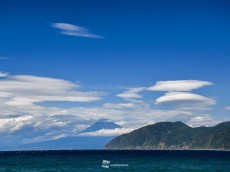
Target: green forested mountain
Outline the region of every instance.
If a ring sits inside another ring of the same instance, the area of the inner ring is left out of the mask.
[[[146,126],[139,129],[135,130],[130,133],[121,135],[115,138],[106,145],[105,148],[112,149],[230,149],[230,122],[224,122],[217,125],[213,127],[202,127],[192,128],[181,122],[160,122],[155,124]]]

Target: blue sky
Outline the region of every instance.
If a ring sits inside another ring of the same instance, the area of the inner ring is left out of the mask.
[[[4,136],[9,138],[9,143],[15,137],[23,142],[30,142],[72,135],[101,118],[108,118],[122,125],[126,129],[131,130],[133,126],[138,127],[154,122],[181,120],[192,126],[207,125],[213,125],[221,121],[229,120],[230,98],[230,80],[229,76],[230,52],[229,48],[230,44],[229,2],[225,1],[137,1],[133,0],[113,1],[79,1],[20,1],[0,0],[0,18],[1,22],[0,33],[0,87],[2,123],[1,130]],[[29,127],[31,133],[26,133]]]

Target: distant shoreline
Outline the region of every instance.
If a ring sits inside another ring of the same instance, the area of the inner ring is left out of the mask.
[[[6,152],[55,152],[59,151],[68,152],[74,151],[75,152],[82,152],[99,151],[105,152],[108,151],[108,152],[111,151],[138,151],[157,151],[197,151],[197,152],[201,151],[205,152],[203,151],[209,152],[213,151],[226,152],[230,152],[230,150],[228,149],[54,149],[46,150],[33,149],[29,150],[0,150],[0,154]]]

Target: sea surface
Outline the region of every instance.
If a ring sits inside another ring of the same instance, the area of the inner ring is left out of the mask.
[[[63,172],[111,172],[115,171],[128,172],[137,172],[160,171],[223,171],[230,172],[230,151],[191,151],[185,150],[181,151],[171,150],[68,150],[64,151],[8,151],[0,152],[0,172],[8,172],[12,171],[23,172]],[[105,160],[103,164],[101,163]]]

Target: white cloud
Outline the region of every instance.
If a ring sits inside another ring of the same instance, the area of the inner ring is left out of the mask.
[[[118,97],[125,99],[125,100],[136,99],[142,98],[142,95],[138,94],[140,92],[146,89],[144,88],[146,87],[137,87],[135,88],[131,88],[124,92],[116,95]]]
[[[0,72],[0,78],[3,77],[7,77],[8,75],[8,73]]]
[[[53,23],[51,26],[55,28],[56,28],[60,29],[62,34],[72,36],[80,37],[95,38],[103,38],[102,36],[90,33],[88,29],[84,27],[71,24],[65,23]]]
[[[204,115],[196,116],[192,117],[188,122],[187,120],[187,124],[192,127],[207,126],[213,126],[223,121],[215,120],[211,115],[207,114],[202,114]]]
[[[217,102],[213,99],[209,98],[196,94],[185,92],[169,92],[171,93],[167,93],[163,96],[157,99],[156,100],[156,104],[167,103],[165,102],[180,101],[195,101],[206,102],[208,106],[209,105],[213,105]]]
[[[187,92],[168,92],[170,93],[166,93],[164,96],[157,98],[155,104],[159,105],[160,104],[165,104],[172,105],[178,108],[190,110],[199,110],[205,109],[209,106],[215,105],[216,103],[215,99],[205,97],[200,95]]]
[[[123,121],[119,121],[115,123],[119,125],[121,126],[125,125],[129,122]]]
[[[6,118],[0,119],[0,131],[2,131],[6,130],[11,133],[17,130],[21,129],[22,126],[26,124],[26,123],[32,119],[32,116],[26,115],[25,116],[21,116],[13,118]]]
[[[154,86],[149,87],[148,90],[153,91],[170,91],[168,92],[175,91],[192,91],[192,90],[200,88],[206,86],[213,85],[213,83],[207,81],[191,80],[178,80],[174,81],[161,81],[157,82]]]
[[[209,106],[215,105],[216,104],[216,100],[211,98],[205,97],[201,95],[196,94],[189,92],[195,89],[201,88],[201,87],[213,85],[213,83],[207,81],[191,80],[176,80],[174,81],[161,81],[157,82],[154,86],[148,88],[147,90],[154,91],[166,91],[165,95],[162,96],[156,99],[155,104],[158,105],[162,105],[160,104],[171,106],[177,109],[186,110],[210,110]]]
[[[189,119],[193,117],[194,115],[192,111],[178,110],[158,110],[154,109],[147,105],[140,104],[136,104],[135,108],[122,108],[122,109],[110,106],[104,107],[105,106],[83,107],[45,107],[36,105],[20,106],[8,106],[0,103],[0,123],[5,126],[0,127],[0,141],[4,141],[11,139],[15,139],[17,142],[21,140],[26,143],[31,142],[41,141],[48,140],[58,137],[63,134],[66,136],[72,136],[86,128],[92,124],[96,121],[101,118],[108,118],[114,122],[121,125],[128,130],[123,131],[125,129],[112,131],[105,130],[95,133],[89,133],[92,135],[117,135],[125,133],[126,131],[129,132],[135,128],[139,128],[143,126],[151,124],[162,121],[166,121],[179,116],[183,116]]]
[[[225,106],[225,110],[230,110],[230,106],[227,106],[226,108]]]
[[[100,100],[104,94],[104,93],[92,91],[80,91],[81,86],[75,83],[61,79],[26,75],[8,75],[5,77],[0,78],[0,137],[1,137],[0,141],[6,143],[8,140],[10,143],[17,142],[30,142],[41,141],[55,138],[63,134],[71,136],[88,126],[91,120],[87,113],[81,112],[81,108],[71,109],[70,107],[62,108],[55,105],[47,106],[39,105],[38,103],[49,101],[83,102],[88,102]]]
[[[4,99],[4,104],[11,106],[21,106],[34,105],[34,103],[49,101],[58,101],[81,102],[89,102],[99,100],[101,99],[101,94],[97,92],[87,92],[77,91],[76,89],[80,87],[80,86],[74,83],[65,80],[53,78],[33,76],[27,75],[20,75],[10,76],[4,75],[7,77],[0,80],[0,99]]]
[[[134,108],[136,105],[133,103],[116,103],[118,104],[110,103],[107,103],[103,104],[103,107],[108,108],[122,109],[127,108]]]
[[[129,128],[117,128],[113,129],[103,129],[93,132],[82,133],[78,135],[85,136],[115,136],[123,134],[128,133],[134,130],[135,129]]]
[[[41,141],[64,136],[72,136],[91,125],[100,118],[108,118],[114,122],[121,125],[126,128],[113,130],[102,130],[95,133],[87,133],[90,135],[117,135],[132,131],[134,128],[138,128],[146,125],[178,118],[179,117],[184,117],[186,123],[190,122],[191,125],[198,125],[202,123],[194,117],[203,115],[190,109],[176,108],[168,110],[154,109],[160,107],[141,99],[142,95],[139,93],[147,88],[145,87],[131,88],[122,93],[117,96],[129,101],[125,103],[120,102],[116,103],[105,103],[101,105],[96,104],[89,106],[71,106],[58,107],[54,102],[53,106],[45,106],[39,102],[53,101],[88,102],[100,100],[104,94],[100,92],[90,91],[81,91],[81,85],[61,79],[26,75],[8,75],[0,80],[0,142],[11,139],[16,141],[21,140],[24,142],[32,142]],[[194,107],[206,107],[215,104],[215,100],[199,95],[186,92],[171,92],[164,95],[156,100],[156,104],[161,104],[177,102],[186,102],[193,103]]]

